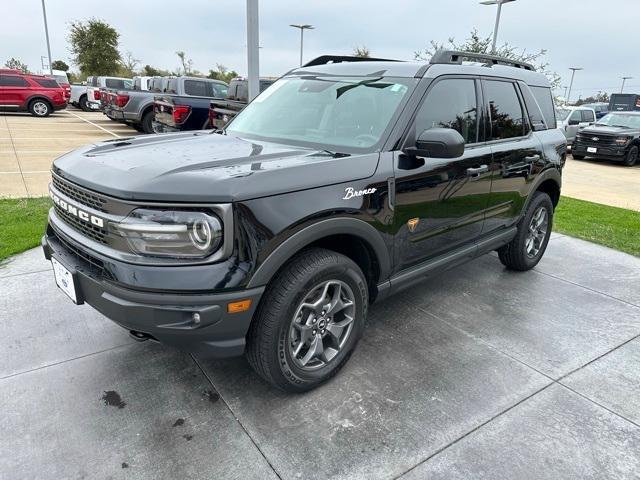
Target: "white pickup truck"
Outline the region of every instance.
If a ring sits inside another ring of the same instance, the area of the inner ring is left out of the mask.
[[[100,91],[101,88],[109,88],[123,90],[130,90],[132,87],[132,80],[127,78],[98,76],[96,77],[88,77],[87,82],[86,93],[87,97],[86,101],[88,109],[93,110],[98,110],[101,104]]]

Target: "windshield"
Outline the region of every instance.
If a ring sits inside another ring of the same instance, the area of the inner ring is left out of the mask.
[[[565,109],[557,109],[556,112],[556,116],[558,121],[562,121],[566,119],[569,115],[571,112],[571,110]]]
[[[351,148],[371,148],[379,142],[411,86],[415,85],[415,79],[406,78],[330,77],[305,76],[280,79],[262,93],[232,121],[226,131],[231,134],[298,144],[320,144],[326,149],[338,150],[342,147]]]
[[[611,126],[615,126],[631,128],[640,128],[640,115],[634,114],[611,113],[606,115],[598,121],[596,125]]]

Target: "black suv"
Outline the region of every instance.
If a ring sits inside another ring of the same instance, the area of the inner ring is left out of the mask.
[[[225,357],[246,354],[251,365],[269,383],[289,391],[307,391],[334,375],[345,364],[363,333],[369,305],[444,270],[495,250],[506,267],[524,272],[537,264],[546,249],[559,196],[566,148],[565,136],[557,128],[549,82],[529,65],[490,56],[440,50],[428,64],[322,57],[286,74],[254,100],[222,131],[120,138],[81,148],[54,161],[50,194],[54,202],[43,244],[46,257],[53,260],[56,283],[78,304],[86,302],[142,340],[153,339],[199,355]]]
[[[634,166],[638,161],[640,146],[640,112],[612,112],[597,121],[594,126],[587,127],[577,133],[572,148],[572,155],[574,159],[581,160],[588,156],[595,158],[622,162],[625,166]]]

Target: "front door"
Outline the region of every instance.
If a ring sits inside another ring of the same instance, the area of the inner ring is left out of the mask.
[[[22,105],[24,102],[29,85],[27,81],[21,77],[16,75],[0,75],[0,105],[7,106],[12,106],[14,107]]]
[[[455,159],[408,157],[400,151],[395,152],[395,184],[396,188],[394,226],[396,234],[396,266],[399,271],[467,244],[472,244],[482,232],[484,217],[490,191],[490,178],[491,148],[483,143],[483,121],[479,98],[479,80],[469,77],[440,77],[431,85],[413,120],[404,147],[414,145],[418,135],[428,128],[453,128],[462,135],[466,142],[464,155]]]

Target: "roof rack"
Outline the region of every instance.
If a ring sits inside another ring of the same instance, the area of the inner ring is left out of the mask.
[[[316,58],[310,61],[303,65],[303,67],[308,67],[328,64],[331,63],[356,62],[361,62],[365,61],[369,62],[374,61],[386,61],[399,62],[400,60],[378,58],[364,57],[350,56],[328,55],[324,55]]]
[[[430,64],[462,64],[463,59],[474,60],[479,60],[484,62],[488,65],[504,65],[527,70],[535,71],[535,67],[531,64],[498,56],[471,52],[447,50],[437,50],[430,60]]]

